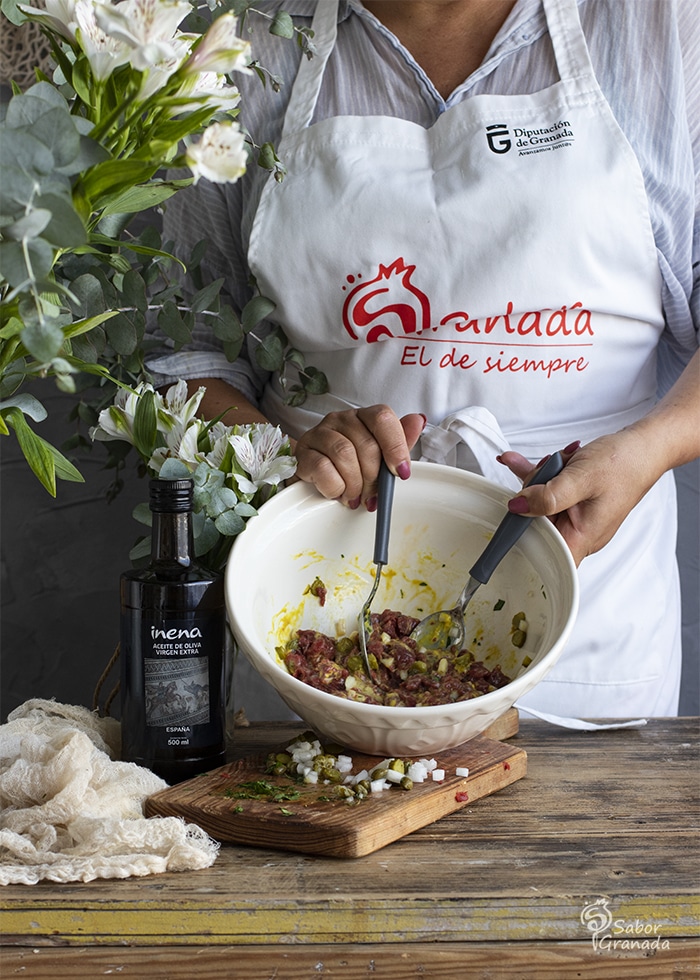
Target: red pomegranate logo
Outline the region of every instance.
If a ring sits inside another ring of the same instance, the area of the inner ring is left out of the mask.
[[[410,281],[416,265],[406,265],[401,256],[388,266],[380,265],[376,278],[355,285],[347,297],[342,310],[343,324],[354,341],[364,338],[367,343],[373,343],[383,338],[418,334],[430,327],[430,304],[427,296]],[[348,276],[348,283],[355,283],[355,277]]]

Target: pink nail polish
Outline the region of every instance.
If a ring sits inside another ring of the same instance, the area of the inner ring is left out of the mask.
[[[372,514],[377,508],[378,501],[376,496],[371,496],[366,502],[366,510]]]
[[[348,501],[347,505],[349,509],[354,510],[359,507],[361,502],[361,498],[357,497],[352,500]]]
[[[521,515],[527,513],[529,509],[529,502],[525,496],[519,496],[512,499],[508,502],[508,510],[512,513]]]
[[[542,466],[551,458],[551,454],[547,454],[538,462],[537,467],[538,469]]]
[[[398,476],[401,480],[407,480],[410,476],[411,470],[409,461],[403,461],[397,468],[396,472]]]
[[[576,440],[563,449],[563,454],[572,454],[580,448],[581,444],[580,440]]]

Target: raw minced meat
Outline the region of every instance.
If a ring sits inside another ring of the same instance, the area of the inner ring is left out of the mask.
[[[282,656],[287,669],[291,675],[320,690],[352,700],[389,706],[428,706],[468,700],[506,685],[512,680],[498,666],[490,669],[467,649],[435,652],[419,648],[409,635],[420,620],[391,610],[371,614],[372,631],[367,643],[372,675],[368,678],[357,634],[336,638],[308,629],[298,630]]]

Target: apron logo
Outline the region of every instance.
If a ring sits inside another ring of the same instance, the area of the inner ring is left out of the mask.
[[[491,151],[498,154],[502,154],[507,152],[511,149],[512,143],[509,131],[505,124],[494,124],[486,127],[486,136],[489,147]]]
[[[342,316],[344,327],[355,341],[363,338],[368,344],[381,339],[415,335],[429,328],[431,319],[430,304],[427,295],[410,281],[416,265],[407,265],[400,256],[389,266],[380,265],[376,278],[355,285],[344,302]],[[355,276],[347,276],[347,283],[355,283]]]

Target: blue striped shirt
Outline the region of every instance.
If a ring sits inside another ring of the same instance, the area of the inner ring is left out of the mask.
[[[659,384],[666,391],[697,347],[700,322],[700,226],[697,215],[700,196],[700,21],[696,0],[579,0],[579,14],[600,85],[639,160],[644,175],[662,279],[662,300],[667,325],[659,351]],[[479,67],[445,101],[408,51],[358,0],[340,0],[338,41],[327,66],[313,122],[337,114],[398,116],[428,128],[449,107],[474,95],[532,93],[556,83],[558,76],[541,0],[518,0]],[[195,243],[206,238],[211,244],[201,268],[207,279],[225,279],[224,295],[239,311],[251,296],[246,255],[252,222],[267,173],[252,163],[244,177],[235,185],[217,185],[204,180],[177,195],[167,206],[164,230],[186,262]],[[236,77],[242,94],[241,121],[257,144],[278,143],[290,89],[301,57],[299,45],[269,35],[264,17],[252,11],[249,22],[254,58],[282,81],[279,92],[269,83],[263,87],[257,75]],[[235,363],[228,362],[218,341],[204,324],[198,324],[188,348],[150,360],[150,366],[160,384],[175,378],[221,377],[256,402],[266,378],[247,349]],[[299,25],[310,26],[316,0],[258,3],[265,14],[284,6]],[[280,263],[293,257],[280,255]]]

